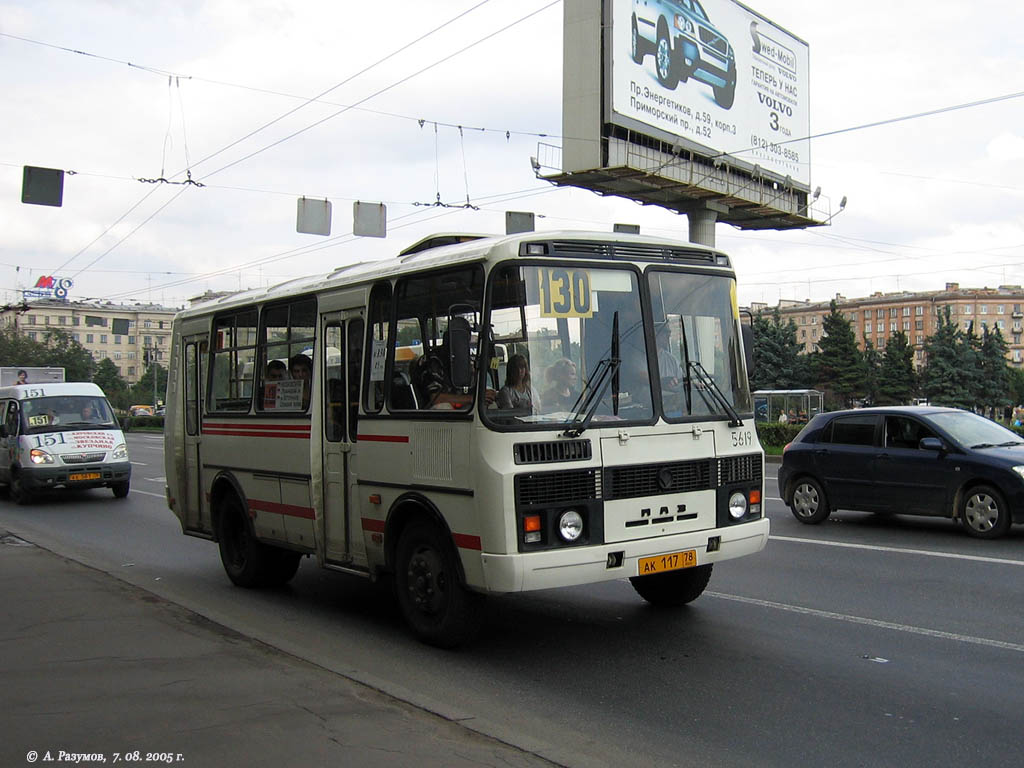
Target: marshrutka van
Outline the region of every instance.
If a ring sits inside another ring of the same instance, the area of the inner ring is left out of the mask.
[[[18,504],[27,504],[42,491],[109,487],[116,498],[124,498],[129,494],[131,468],[124,436],[103,391],[93,383],[48,383],[0,387],[0,484],[9,485],[11,499]]]

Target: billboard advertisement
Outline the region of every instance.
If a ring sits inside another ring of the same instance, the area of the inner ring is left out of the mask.
[[[810,180],[808,45],[735,0],[610,0],[612,11],[611,57],[606,84],[610,123],[641,132],[709,157],[725,154],[808,188]]]

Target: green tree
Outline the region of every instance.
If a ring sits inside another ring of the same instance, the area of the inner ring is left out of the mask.
[[[989,411],[989,415],[995,418],[1001,409],[1009,405],[1009,381],[1008,366],[1006,361],[1007,345],[998,327],[985,328],[983,330],[979,353],[981,374],[977,403]]]
[[[775,307],[770,317],[764,313],[758,313],[753,322],[754,346],[753,350],[754,364],[750,377],[752,390],[804,388],[808,382],[806,357],[800,354],[802,347],[797,340],[797,328],[791,319],[783,323],[779,309]]]
[[[853,399],[863,395],[865,391],[866,370],[862,354],[859,349],[850,322],[838,311],[836,300],[831,300],[830,305],[830,314],[824,317],[822,330],[823,335],[819,343],[820,352],[815,356],[815,376],[820,388],[832,394],[832,399],[847,407],[852,404]]]
[[[865,373],[864,388],[865,399],[870,403],[874,404],[878,401],[879,395],[879,377],[882,360],[882,356],[874,346],[870,340],[866,340],[863,355]]]
[[[128,384],[121,375],[117,367],[111,360],[104,358],[97,366],[96,372],[93,377],[93,382],[101,388],[114,406],[118,408],[125,409],[130,405],[129,400]]]
[[[880,365],[878,385],[879,394],[878,399],[879,404],[907,404],[913,399],[917,388],[917,376],[913,366],[913,351],[904,332],[900,331],[891,336],[888,342]]]
[[[65,380],[73,382],[91,381],[96,365],[92,355],[66,332],[56,330],[47,332],[42,341],[35,341],[19,333],[13,327],[0,331],[0,359],[4,365],[32,367],[62,367],[65,371]]]
[[[158,363],[151,363],[138,382],[130,388],[130,394],[131,404],[150,404],[154,402],[154,376],[156,380],[155,399],[162,402],[165,397],[167,382],[167,370]]]
[[[1008,393],[1012,406],[1017,406],[1024,405],[1024,369],[1010,367],[1007,368],[1008,384]]]
[[[936,331],[925,343],[924,348],[928,359],[922,375],[922,391],[932,404],[971,409],[974,403],[971,388],[971,376],[964,369],[967,357],[964,353],[968,346],[961,331],[951,319],[949,307],[938,315],[938,325]]]

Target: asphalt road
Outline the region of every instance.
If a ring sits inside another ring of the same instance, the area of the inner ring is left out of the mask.
[[[0,499],[0,527],[134,583],[229,627],[324,668],[324,675],[341,674],[529,749],[543,744],[545,753],[569,765],[862,766],[1020,766],[1024,736],[1024,526],[997,542],[974,541],[948,521],[840,512],[818,527],[800,525],[780,503],[771,465],[766,493],[773,536],[765,553],[719,565],[704,596],[682,611],[658,611],[647,606],[625,582],[490,598],[487,628],[474,646],[454,653],[432,649],[411,640],[385,587],[320,569],[306,559],[291,586],[264,592],[235,589],[222,572],[215,544],[181,535],[177,520],[163,503],[162,445],[158,435],[128,435],[134,469],[132,494],[119,502],[106,490],[89,491],[20,508]]]

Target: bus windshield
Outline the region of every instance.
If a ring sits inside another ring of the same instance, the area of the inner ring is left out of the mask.
[[[491,276],[488,326],[492,345],[484,347],[490,382],[498,394],[485,411],[485,420],[500,428],[524,428],[530,425],[578,424],[590,417],[594,422],[651,420],[653,408],[637,272],[631,269],[568,265],[523,266],[502,264]]]
[[[660,381],[662,413],[668,421],[698,416],[718,418],[727,414],[726,403],[740,413],[751,411],[749,387],[744,369],[742,347],[739,335],[735,282],[731,277],[652,270],[647,275],[655,324],[658,376]]]

